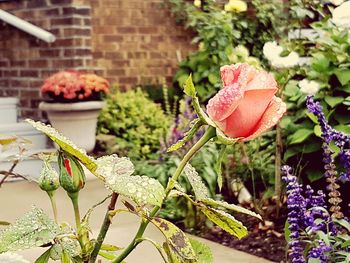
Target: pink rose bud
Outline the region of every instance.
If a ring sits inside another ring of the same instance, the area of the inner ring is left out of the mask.
[[[277,84],[272,74],[257,69],[247,64],[237,64],[233,65],[228,65],[221,67],[221,78],[223,82],[223,87],[214,97],[209,100],[207,107],[207,111],[210,117],[223,132],[228,136],[232,138],[240,138],[240,141],[248,141],[258,136],[276,124],[286,111],[286,104],[279,98],[274,95],[278,91]]]

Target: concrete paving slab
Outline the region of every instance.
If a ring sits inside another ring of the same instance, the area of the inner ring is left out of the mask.
[[[50,204],[45,192],[41,191],[35,183],[22,181],[7,183],[0,189],[0,220],[8,221],[12,222],[30,209],[32,205],[42,208],[47,214],[52,215]],[[120,247],[125,247],[132,239],[138,227],[140,221],[138,217],[127,213],[117,214],[106,238],[106,243],[114,244]],[[214,263],[238,262],[247,263],[266,263],[270,261],[256,257],[246,253],[222,246],[216,243],[196,237],[194,237],[206,243],[211,247],[214,257]],[[80,194],[80,207],[82,215],[94,204],[103,199],[110,192],[97,180],[90,180]],[[126,260],[127,263],[159,263],[163,262],[155,248],[149,243],[143,242],[137,248]],[[59,190],[57,194],[57,202],[59,214],[59,220],[64,220],[73,225],[74,219],[69,198],[66,195],[64,191]],[[96,208],[91,218],[91,226],[94,237],[98,234],[99,228],[108,203]],[[37,257],[46,250],[39,248],[18,252],[31,262],[34,262]],[[144,235],[159,242],[165,241],[162,234],[153,226],[150,224]],[[122,206],[119,199],[117,206]],[[102,259],[102,263],[109,261]]]

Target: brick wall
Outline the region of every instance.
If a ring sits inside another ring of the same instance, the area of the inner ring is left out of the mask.
[[[94,62],[98,66],[106,68],[105,75],[111,80],[121,87],[131,87],[137,84],[154,84],[159,82],[160,78],[165,77],[170,83],[177,66],[178,60],[177,56],[186,56],[190,50],[194,48],[190,44],[192,36],[191,32],[186,32],[183,27],[176,25],[175,20],[164,6],[164,0],[121,0],[117,1],[113,0],[91,0],[92,20],[92,43]]]
[[[53,43],[49,44],[34,37],[11,26],[4,23],[0,23],[0,96],[17,96],[20,100],[21,117],[29,117],[40,118],[41,114],[37,109],[38,104],[41,100],[39,89],[44,78],[59,70],[68,68],[85,69],[90,68],[92,63],[91,44],[91,10],[89,5],[73,5],[73,1],[67,0],[37,0],[33,1],[11,1],[0,4],[0,8],[10,12],[15,15],[47,30],[55,35],[58,39]]]
[[[185,56],[193,47],[189,46],[191,36],[181,27],[176,25],[168,10],[162,7],[162,0],[19,0],[15,1],[0,2],[0,8],[43,28],[54,34],[57,39],[54,43],[48,44],[30,35],[0,21],[0,97],[17,96],[20,100],[20,117],[43,118],[37,107],[41,99],[39,89],[44,79],[51,74],[63,69],[78,69],[97,72],[123,88],[128,88],[136,85],[157,83],[161,77],[166,77],[170,82],[177,65],[177,53]]]

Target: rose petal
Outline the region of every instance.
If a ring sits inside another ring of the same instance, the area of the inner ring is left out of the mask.
[[[244,91],[237,83],[220,90],[214,97],[210,99],[207,105],[207,110],[208,114],[213,121],[221,121],[228,117],[236,108],[243,97]]]
[[[254,77],[251,81],[249,81],[247,85],[246,90],[266,89],[275,89],[277,92],[277,83],[272,74],[263,71],[261,72],[260,72],[256,75]]]
[[[221,126],[225,127],[224,133],[232,138],[251,136],[252,132],[259,122],[262,116],[273,98],[276,91],[273,89],[257,89],[253,90],[246,91],[242,100],[240,100],[239,104],[235,111],[226,119],[224,120],[225,124],[221,124]]]
[[[209,101],[207,107],[207,111],[210,117],[215,121],[219,122],[225,119],[232,114],[232,113],[236,108],[243,97],[244,91],[245,93],[247,83],[252,80],[257,71],[255,68],[245,63],[241,64],[228,65],[221,67],[220,72],[224,87],[212,98]]]
[[[253,139],[257,137],[261,134],[266,131],[270,128],[277,124],[277,123],[281,118],[286,111],[286,104],[279,98],[274,96],[274,97],[270,104],[263,115],[259,123],[256,127],[254,132],[249,136],[243,139],[242,141],[247,141]]]

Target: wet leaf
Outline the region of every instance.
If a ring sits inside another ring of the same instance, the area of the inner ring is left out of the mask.
[[[96,173],[105,178],[109,177],[120,176],[127,176],[131,175],[134,171],[134,166],[130,159],[125,157],[119,157],[115,154],[112,155],[104,156],[97,159],[96,162],[97,166]]]
[[[187,142],[191,140],[198,130],[203,124],[203,123],[200,119],[196,119],[190,123],[190,130],[185,133],[183,138],[172,145],[167,149],[167,152],[170,152],[175,151],[179,149],[184,146]]]
[[[145,176],[115,176],[106,178],[106,186],[114,192],[119,194],[130,198],[139,204],[149,204],[157,206],[161,206],[162,203],[165,196],[165,192],[163,186],[156,180],[152,178]]]
[[[72,141],[61,134],[55,129],[49,125],[46,125],[38,121],[36,122],[30,119],[26,119],[26,121],[30,124],[36,129],[44,133],[45,134],[53,141],[64,151],[72,155],[78,159],[81,163],[85,165],[87,169],[89,169],[93,174],[97,168],[97,164],[93,158],[87,155],[86,151],[76,146]]]
[[[199,200],[204,199],[209,197],[209,192],[207,188],[203,182],[201,177],[198,174],[194,168],[189,164],[187,164],[184,169],[184,173],[188,179],[192,187],[195,194],[196,199]]]
[[[197,262],[200,263],[213,263],[213,256],[211,250],[207,244],[206,246],[206,244],[194,239],[190,239],[190,242],[194,250],[197,257]]]
[[[219,142],[225,145],[232,145],[236,143],[239,139],[240,138],[232,138],[228,137],[218,128],[216,128],[216,134]]]
[[[23,217],[17,220],[14,224],[7,227],[0,231],[0,253],[8,251],[13,251],[32,248],[37,247],[53,242],[53,240],[60,231],[59,226],[45,214],[42,210],[37,208],[33,208],[30,212],[26,213]]]
[[[261,220],[262,220],[262,216],[252,211],[247,209],[240,206],[234,205],[235,204],[230,204],[224,201],[212,200],[214,199],[206,198],[208,199],[204,199],[200,200],[200,202],[206,205],[210,206],[214,208],[224,208],[231,211],[242,213],[255,217]]]
[[[35,262],[36,263],[45,263],[49,262],[51,250],[51,248],[49,249],[42,254]]]
[[[190,74],[188,78],[186,80],[184,86],[184,90],[185,94],[191,97],[195,97],[196,95],[196,90],[193,83],[192,79],[192,75]]]
[[[167,244],[169,245],[170,249],[174,254],[182,260],[179,262],[197,262],[195,253],[191,245],[190,241],[184,233],[180,229],[170,222],[166,220],[159,218],[154,218],[150,220],[163,234],[165,236]],[[178,261],[173,261],[176,262]]]
[[[243,225],[240,221],[236,220],[233,216],[223,211],[203,206],[203,207],[200,208],[203,213],[213,222],[221,228],[232,235],[236,236],[240,239],[247,235],[248,233],[247,229]]]
[[[221,145],[221,147],[217,161],[214,167],[217,174],[217,183],[220,191],[221,191],[223,183],[222,170],[222,164],[226,151],[226,145]]]

